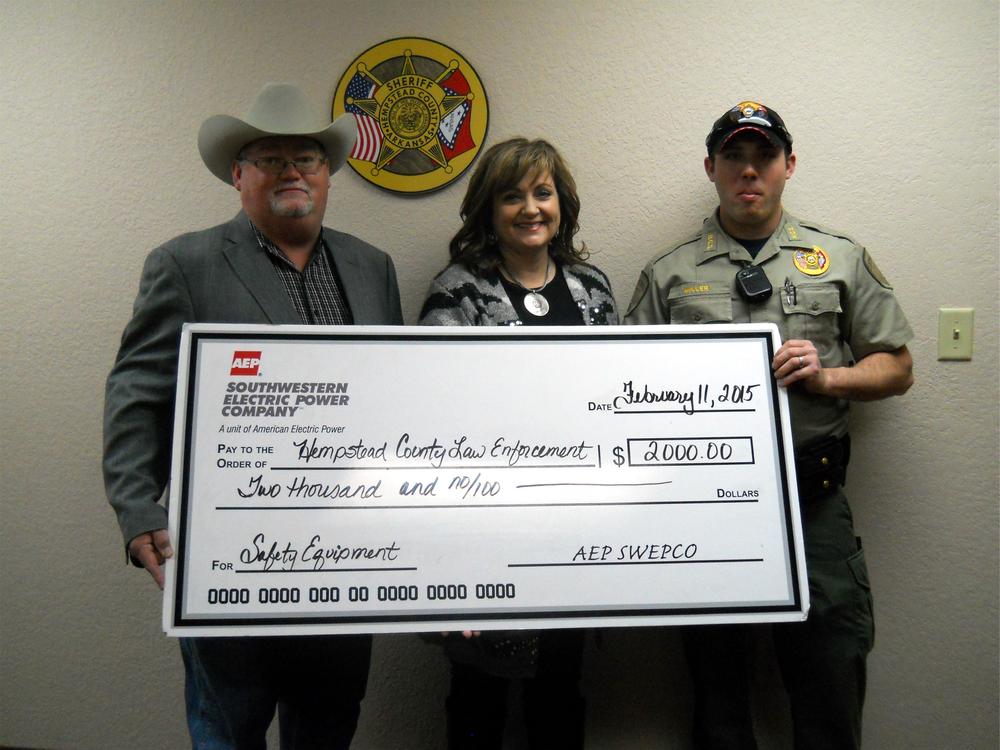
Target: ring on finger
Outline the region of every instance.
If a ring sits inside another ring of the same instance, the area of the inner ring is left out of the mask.
[[[804,365],[804,359],[802,355],[798,356],[798,366],[800,370]]]

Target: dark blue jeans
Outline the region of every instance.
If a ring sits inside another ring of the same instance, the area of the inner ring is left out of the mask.
[[[179,639],[186,674],[185,693],[189,729],[194,750],[266,750],[265,735],[278,707],[281,750],[306,750],[317,748],[344,750],[350,746],[366,688],[371,646],[371,636],[290,636],[282,637],[223,637]]]

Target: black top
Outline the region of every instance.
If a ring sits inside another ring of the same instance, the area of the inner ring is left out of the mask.
[[[534,315],[525,307],[524,300],[529,293],[522,288],[508,280],[503,274],[499,274],[501,282],[522,324],[535,326],[580,325],[584,324],[581,312],[573,298],[560,267],[557,265],[554,279],[539,294],[549,302],[549,310],[545,315],[539,316]]]
[[[735,238],[747,251],[754,260],[762,248],[768,241],[771,237],[766,237],[762,239],[754,239],[750,240],[746,239]]]

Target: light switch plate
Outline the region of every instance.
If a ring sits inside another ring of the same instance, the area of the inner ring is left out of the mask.
[[[973,308],[939,308],[938,360],[971,360],[973,344]]]

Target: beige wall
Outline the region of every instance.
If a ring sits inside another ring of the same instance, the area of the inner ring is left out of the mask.
[[[476,66],[491,99],[490,143],[519,133],[546,136],[560,146],[574,170],[583,198],[582,234],[625,305],[644,261],[693,229],[714,201],[701,167],[703,135],[724,108],[743,98],[759,98],[782,113],[796,139],[800,167],[785,193],[789,209],[862,237],[894,284],[913,325],[917,384],[905,398],[855,409],[856,458],[848,486],[873,573],[878,623],[866,715],[866,743],[873,748],[993,748],[997,747],[998,436],[998,9],[994,0],[847,2],[821,0],[702,3],[578,2],[48,2],[0,0],[0,226],[5,260],[0,289],[2,400],[0,515],[0,744],[52,748],[173,748],[185,745],[181,667],[175,644],[160,634],[158,593],[143,574],[124,567],[116,523],[104,500],[99,468],[102,386],[135,293],[141,262],[151,247],[181,232],[218,223],[236,212],[236,195],[204,170],[194,145],[198,124],[211,113],[240,113],[263,81],[292,80],[327,102],[347,64],[364,48],[393,36],[426,36],[454,46]],[[590,748],[686,747],[690,701],[675,632],[610,630],[586,658]],[[429,278],[443,265],[466,180],[428,197],[406,199],[383,193],[346,170],[334,178],[328,222],[390,251],[397,262],[407,320],[413,323]],[[358,748],[440,748],[446,671],[440,655],[411,636],[378,638]],[[936,362],[937,307],[976,307],[975,359],[965,363]],[[785,735],[773,671],[762,670],[760,711],[771,745]]]

